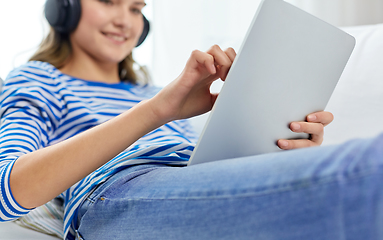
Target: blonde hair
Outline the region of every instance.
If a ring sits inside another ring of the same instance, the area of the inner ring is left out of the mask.
[[[56,31],[51,27],[49,33],[41,43],[38,49],[35,53],[28,61],[38,61],[47,62],[53,65],[58,69],[63,67],[66,63],[71,55],[72,49],[70,41],[68,34],[63,34]],[[134,67],[135,62],[131,52],[124,60],[120,62],[118,66],[119,74],[121,80],[136,84],[138,80]],[[140,66],[139,70],[144,72],[145,76],[148,73]],[[146,80],[140,79],[146,83],[148,82]]]

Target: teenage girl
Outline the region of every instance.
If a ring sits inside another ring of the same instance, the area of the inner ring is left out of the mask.
[[[303,228],[322,216],[322,212],[309,212],[306,196],[326,200],[324,195],[316,195],[310,186],[311,182],[301,180],[321,175],[318,166],[326,166],[324,158],[329,150],[322,155],[317,148],[253,157],[220,161],[185,168],[197,138],[186,119],[210,111],[217,97],[208,90],[216,79],[224,80],[236,56],[232,48],[224,50],[215,45],[205,52],[193,51],[183,71],[175,80],[162,90],[138,81],[133,66],[132,50],[144,39],[148,29],[148,23],[141,13],[146,4],[143,0],[47,0],[46,15],[53,28],[30,61],[12,72],[7,78],[1,98],[0,163],[0,220],[5,221],[16,219],[56,197],[63,199],[65,206],[64,233],[66,239],[247,239],[255,237],[278,236],[274,239],[297,239],[294,228],[288,229],[287,220]],[[310,139],[290,140],[278,140],[278,146],[283,149],[295,149],[321,145],[323,138],[323,128],[333,120],[332,113],[317,112],[307,115],[307,121],[290,123],[291,131],[310,133]],[[306,186],[314,196],[302,191]],[[321,207],[313,201],[313,207]],[[278,225],[278,220],[286,225]]]

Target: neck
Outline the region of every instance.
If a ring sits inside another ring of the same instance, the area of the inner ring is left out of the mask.
[[[93,81],[108,83],[119,83],[120,81],[118,69],[118,63],[110,63],[100,62],[88,56],[84,56],[80,57],[73,54],[67,63],[63,67],[59,69],[62,73],[78,78],[86,80]]]

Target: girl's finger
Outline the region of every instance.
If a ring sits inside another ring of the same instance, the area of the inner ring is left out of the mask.
[[[320,112],[313,113],[308,115],[306,119],[308,122],[312,122],[319,123],[324,124],[322,125],[326,126],[332,122],[334,118],[333,114],[329,112],[322,111]]]
[[[301,133],[305,133],[310,134],[311,138],[309,139],[316,144],[320,145],[323,141],[324,133],[324,125],[320,123],[297,122],[296,122],[294,122],[290,124],[290,129],[294,132]]]
[[[219,74],[220,78],[224,81],[230,68],[232,64],[232,62],[228,55],[223,51],[222,50],[218,45],[214,45],[206,52],[210,54],[214,57],[215,63],[215,64],[219,65],[219,70],[220,68]]]
[[[191,55],[188,62],[188,66],[194,69],[195,69],[201,66],[199,65],[204,65],[208,72],[213,75],[216,74],[217,71],[214,63],[215,63],[214,57],[210,54],[203,52],[202,52],[198,50],[194,50]]]
[[[302,122],[294,122],[290,124],[290,128],[293,132],[302,133],[315,134],[319,135],[324,133],[324,125],[320,123]]]
[[[308,139],[290,140],[280,139],[282,140],[278,140],[277,144],[279,148],[283,149],[284,150],[288,150],[302,148],[318,146],[320,145]]]
[[[225,50],[226,55],[228,56],[232,63],[233,62],[234,62],[236,55],[237,55],[234,49],[233,48],[229,48]]]

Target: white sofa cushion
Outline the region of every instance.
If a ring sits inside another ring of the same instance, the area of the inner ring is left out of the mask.
[[[333,94],[326,109],[334,114],[335,120],[325,130],[325,136],[324,145],[340,143],[353,138],[363,138],[373,136],[383,131],[383,125],[382,121],[383,117],[383,23],[377,25],[361,26],[344,28],[344,30],[354,36],[357,41],[355,49]]]

